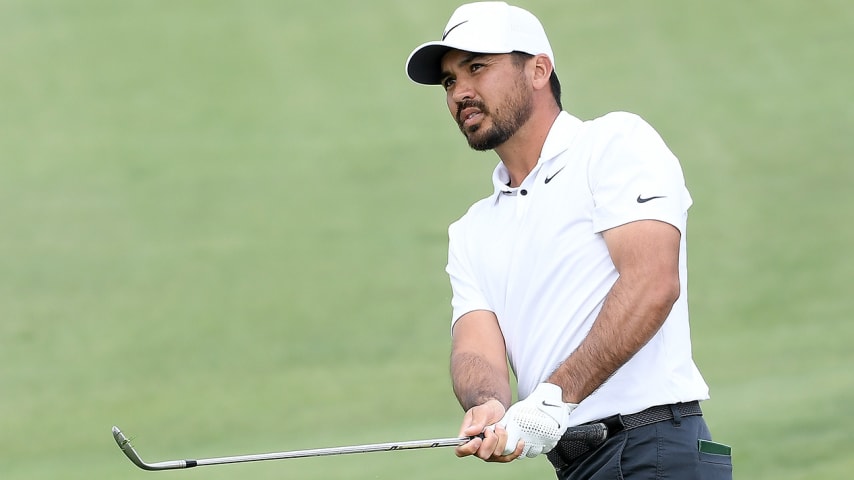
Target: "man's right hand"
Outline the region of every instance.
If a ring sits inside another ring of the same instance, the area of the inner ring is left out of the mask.
[[[470,441],[456,448],[455,452],[458,457],[470,456],[474,455],[488,462],[509,462],[519,457],[522,452],[521,446],[507,456],[503,454],[508,438],[507,431],[502,427],[495,424],[505,416],[506,408],[497,400],[490,400],[485,403],[474,407],[466,412],[460,432],[460,436],[475,437]],[[478,437],[483,434],[483,438]]]

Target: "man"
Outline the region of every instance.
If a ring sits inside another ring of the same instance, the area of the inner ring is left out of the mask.
[[[708,397],[708,388],[692,360],[687,308],[685,231],[688,207],[692,204],[678,161],[651,126],[637,116],[619,111],[585,123],[562,110],[553,52],[540,22],[531,13],[503,2],[482,2],[460,6],[450,18],[440,40],[421,44],[407,59],[407,74],[415,83],[444,86],[448,109],[473,150],[495,150],[501,160],[493,173],[494,194],[474,204],[449,230],[448,272],[453,292],[451,371],[454,391],[465,412],[460,435],[475,437],[455,450],[459,457],[473,455],[487,461],[505,462],[546,453],[561,479],[666,478],[731,479],[730,447],[712,442],[698,403]],[[596,447],[563,438],[568,426],[602,422],[607,426],[607,439]],[[517,380],[519,401],[513,405],[508,361]]]

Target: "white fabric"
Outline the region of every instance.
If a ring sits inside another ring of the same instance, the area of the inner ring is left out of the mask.
[[[559,386],[549,383],[542,383],[536,387],[532,393],[527,398],[512,405],[498,423],[508,432],[508,439],[503,454],[507,455],[514,452],[519,440],[524,441],[522,456],[533,458],[540,454],[549,452],[555,447],[569,425],[569,416],[578,405],[562,402],[562,390]]]
[[[585,123],[563,111],[551,129],[536,167],[517,189],[506,187],[510,176],[500,162],[493,173],[494,194],[474,204],[464,216],[449,227],[449,253],[447,269],[452,284],[452,325],[464,314],[476,310],[494,311],[504,335],[510,363],[518,381],[518,398],[524,398],[565,360],[586,336],[600,310],[605,296],[618,277],[600,232],[635,220],[656,219],[676,226],[682,234],[679,269],[682,293],[660,331],[598,390],[582,402],[569,420],[574,425],[620,413],[631,414],[655,405],[707,399],[709,390],[692,359],[687,308],[686,219],[692,200],[686,188],[679,162],[652,127],[638,116],[619,111]]]

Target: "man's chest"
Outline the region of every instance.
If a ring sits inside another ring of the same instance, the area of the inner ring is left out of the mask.
[[[510,293],[534,287],[546,280],[568,274],[568,270],[583,262],[586,254],[591,248],[597,248],[602,239],[594,232],[592,220],[594,206],[585,169],[567,163],[562,167],[542,171],[511,194],[501,194],[495,202],[478,210],[476,221],[471,223],[466,233],[466,253],[479,277],[479,281],[493,301],[500,303]]]

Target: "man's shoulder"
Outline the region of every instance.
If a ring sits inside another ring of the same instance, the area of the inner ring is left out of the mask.
[[[615,130],[630,129],[640,125],[648,124],[640,115],[625,111],[613,111],[584,122],[591,130]]]
[[[614,142],[629,139],[633,142],[661,138],[659,134],[654,127],[638,114],[625,111],[614,111],[584,122],[586,129],[587,140],[597,145],[608,145]]]

